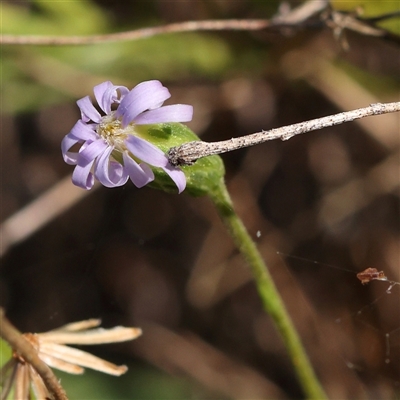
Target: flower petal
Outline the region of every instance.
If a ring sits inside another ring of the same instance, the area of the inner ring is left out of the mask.
[[[98,135],[93,128],[93,124],[86,124],[80,119],[74,126],[70,132],[62,139],[61,147],[63,158],[65,162],[71,165],[77,165],[78,152],[69,152],[69,149],[79,142],[89,141],[92,142],[98,139]]]
[[[94,169],[95,173],[95,177],[106,187],[116,187],[124,185],[128,179],[128,174],[125,169],[120,163],[113,160],[110,160],[110,156],[114,148],[110,147],[105,151],[103,152],[101,156],[97,159],[96,164]]]
[[[92,173],[90,172],[94,161],[93,159],[91,162],[85,163],[81,162],[80,164],[78,161],[78,165],[75,168],[72,175],[72,181],[75,185],[84,189],[88,190],[92,188],[94,183],[94,177]]]
[[[174,167],[170,164],[166,155],[159,149],[155,146],[141,138],[134,136],[130,136],[124,141],[129,151],[136,157],[145,162],[149,164],[157,167],[161,167],[171,178],[177,186],[180,194],[185,188],[186,186],[186,178],[183,172],[178,168]]]
[[[111,113],[111,108],[112,104],[120,102],[119,97],[125,97],[129,93],[129,89],[124,86],[117,86],[113,85],[110,81],[106,81],[94,87],[94,92],[96,100],[102,110],[107,114]],[[119,94],[117,90],[119,90],[120,96]]]
[[[49,356],[55,360],[63,361],[72,365],[91,368],[109,374],[119,376],[127,371],[127,367],[122,365],[120,366],[115,365],[89,353],[75,348],[49,342],[42,342],[40,349],[41,354]]]
[[[101,116],[100,114],[93,105],[91,101],[89,96],[87,96],[83,98],[78,100],[77,103],[81,111],[81,117],[84,122],[92,121],[98,123],[100,122]]]
[[[50,367],[71,374],[79,375],[84,373],[85,369],[73,363],[70,363],[63,360],[47,354],[46,354],[42,352],[40,354],[40,358]]]
[[[141,112],[161,106],[163,102],[171,96],[167,88],[163,86],[160,81],[155,80],[143,82],[134,87],[122,100],[116,112],[116,117],[122,117],[122,125],[125,126],[132,122]]]
[[[106,92],[108,92],[111,87],[112,89],[114,85],[109,81],[107,81],[95,86],[93,89],[94,94],[97,102],[99,106],[106,114],[110,112],[111,108],[111,96],[104,96]]]
[[[127,148],[134,156],[147,163],[154,166],[161,167],[166,167],[168,163],[168,159],[164,153],[158,148],[152,144],[143,139],[136,136],[129,135],[125,142]]]
[[[178,168],[169,164],[165,167],[162,169],[169,175],[176,185],[179,193],[183,192],[186,187],[186,177],[183,171]]]
[[[29,366],[29,373],[31,385],[32,390],[36,399],[42,399],[51,398],[51,395],[47,389],[44,383],[42,378],[30,364]]]
[[[125,152],[123,155],[124,164],[127,172],[131,180],[136,187],[140,188],[144,186],[150,182],[154,180],[154,174],[150,167],[146,164],[142,163],[140,165],[127,154]]]
[[[72,181],[75,185],[88,190],[93,186],[94,182],[94,177],[91,171],[93,165],[97,157],[107,149],[108,145],[101,138],[93,142],[87,140],[81,147],[78,154],[77,161],[77,165],[74,170],[72,177]]]
[[[88,141],[83,145],[79,151],[78,163],[80,163],[80,160],[85,160],[89,162],[93,160],[105,151],[108,147],[112,149],[103,139],[98,139],[92,142]]]
[[[75,137],[82,140],[82,141],[91,140],[95,140],[99,137],[94,128],[95,128],[96,124],[88,124],[82,121],[83,120],[78,120],[77,122],[71,130],[69,134],[71,134]]]
[[[63,158],[66,163],[71,165],[75,165],[77,164],[78,152],[71,152],[67,151],[81,140],[78,139],[73,137],[73,135],[68,135],[63,138],[63,139],[61,143],[61,147],[62,153]]]
[[[146,111],[135,117],[134,122],[141,125],[144,124],[148,124],[170,122],[187,122],[192,120],[193,114],[193,107],[189,105],[175,104],[177,105],[173,105],[165,106],[152,110]]]

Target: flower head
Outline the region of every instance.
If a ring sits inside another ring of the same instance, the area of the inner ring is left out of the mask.
[[[109,80],[94,87],[94,95],[99,107],[105,115],[101,115],[88,96],[76,101],[81,111],[81,118],[64,138],[61,145],[64,161],[69,164],[76,165],[71,179],[75,185],[85,189],[91,189],[96,179],[106,187],[115,187],[124,185],[129,178],[139,188],[154,180],[154,174],[150,166],[162,168],[172,179],[181,193],[186,187],[186,179],[183,172],[170,164],[166,155],[157,147],[137,135],[135,126],[142,125],[172,122],[187,122],[192,119],[193,106],[181,104],[162,106],[163,102],[171,96],[167,88],[156,80],[141,82],[131,90],[123,86],[115,86]],[[77,144],[81,145],[78,151],[70,151]]]
[[[49,332],[33,334],[28,332],[22,336],[32,345],[40,359],[50,367],[72,374],[82,374],[87,367],[110,375],[119,376],[125,373],[128,368],[124,365],[116,365],[84,351],[65,345],[67,344],[90,345],[122,342],[135,339],[140,336],[142,332],[140,328],[124,327],[119,326],[109,329],[98,328],[101,322],[98,318],[71,323]],[[47,399],[52,397],[43,379],[30,363],[25,360],[18,352],[14,351],[12,357],[0,370],[3,389],[1,393],[1,400],[6,398],[14,388],[14,398],[20,400],[30,399],[30,386],[37,399]]]

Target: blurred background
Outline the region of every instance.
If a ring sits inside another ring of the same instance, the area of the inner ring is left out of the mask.
[[[261,306],[249,271],[207,198],[168,194],[147,188],[138,190],[130,183],[119,189],[98,188],[88,192],[74,188],[70,180],[72,169],[61,158],[60,143],[80,116],[75,100],[92,93],[93,86],[106,80],[131,88],[143,80],[158,79],[172,92],[170,104],[181,103],[194,105],[194,120],[188,125],[205,141],[222,140],[366,106],[371,103],[399,101],[400,52],[398,43],[346,31],[339,39],[319,23],[301,30],[197,32],[165,35],[130,42],[58,47],[3,45],[1,56],[1,239],[0,300],[10,320],[23,332],[44,332],[70,322],[99,317],[106,328],[118,325],[142,327],[144,335],[132,343],[84,348],[115,363],[129,365],[129,371],[119,379],[88,371],[78,378],[57,373],[71,399],[299,399],[304,398],[282,342]],[[388,279],[399,282],[399,148],[400,114],[373,117],[302,135],[285,142],[275,141],[223,155],[227,185],[237,210],[262,253],[298,329],[317,374],[331,399],[400,399],[400,285],[395,286],[387,293],[388,283],[375,281],[363,286],[355,275],[370,266],[384,271]],[[85,35],[116,32],[188,20],[269,18],[295,2],[235,0],[127,1],[94,0],[73,2],[2,1],[2,32],[16,34]],[[397,1],[370,1],[372,16],[384,14],[390,7],[400,9]],[[391,22],[391,32],[400,34],[400,18]],[[350,48],[343,51],[343,38]]]

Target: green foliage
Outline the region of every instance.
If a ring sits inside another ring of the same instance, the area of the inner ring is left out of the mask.
[[[221,183],[223,179],[225,171],[222,159],[218,156],[210,156],[198,160],[194,165],[181,167],[185,174],[187,180],[187,184],[185,192],[194,196],[202,196],[214,191]],[[166,152],[172,147],[175,147],[187,142],[199,140],[198,136],[194,133],[185,125],[178,123],[161,124],[138,126],[135,128],[139,136],[147,140]],[[156,179],[149,185],[155,188],[174,193],[177,192],[176,185],[164,171],[160,169],[154,169]]]
[[[375,72],[370,72],[364,68],[342,60],[338,59],[334,64],[347,74],[350,78],[355,80],[362,87],[367,89],[371,93],[380,98],[383,98],[391,96],[396,97],[398,93],[400,81],[400,77],[399,74],[379,74]]]
[[[5,33],[25,35],[28,34],[43,35],[88,34],[104,30],[108,26],[106,15],[95,4],[90,1],[69,2],[54,2],[36,0],[31,2],[33,7],[22,7],[3,2],[2,5],[2,32]]]
[[[194,393],[194,389],[193,385],[181,378],[174,378],[154,369],[141,367],[139,370],[131,366],[128,372],[120,377],[115,377],[88,370],[81,376],[75,376],[56,371],[56,375],[60,378],[64,388],[70,399],[101,400],[128,400],[157,400],[161,399],[166,400],[177,400],[210,398],[208,393],[198,396]]]
[[[333,8],[337,10],[349,12],[359,12],[361,18],[375,18],[383,15],[400,11],[400,1],[396,0],[331,0],[330,2]],[[377,23],[377,26],[396,34],[400,35],[400,15]]]
[[[228,46],[223,40],[211,35],[194,33],[185,34],[168,34],[142,40],[78,46],[4,46],[2,57],[3,79],[3,95],[7,99],[2,110],[11,113],[34,110],[47,105],[63,101],[68,97],[75,99],[91,93],[93,86],[106,80],[131,87],[143,80],[152,79],[168,80],[183,79],[192,75],[213,77],[218,76],[232,63],[232,55]],[[29,9],[7,4],[2,5],[3,33],[34,35],[78,35],[101,34],[120,31],[119,27],[112,26],[105,10],[99,8],[89,1],[79,2],[45,2],[37,1],[34,8]]]
[[[7,342],[0,338],[0,365],[2,365],[6,362],[11,358],[12,352],[10,347]]]
[[[7,342],[0,338],[0,368],[2,368],[5,363],[10,360],[10,359],[12,355],[12,351],[10,347]],[[12,399],[12,395],[10,392],[10,395],[6,398],[11,400]],[[0,376],[0,382],[6,377],[4,376]],[[2,389],[1,384],[0,385],[0,394]],[[2,371],[3,373],[7,371]]]

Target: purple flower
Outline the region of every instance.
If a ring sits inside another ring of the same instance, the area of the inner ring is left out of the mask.
[[[116,86],[108,81],[94,87],[95,98],[100,108],[106,115],[102,116],[92,104],[89,95],[77,101],[81,111],[81,118],[64,138],[61,145],[64,161],[69,164],[76,165],[72,177],[72,181],[75,185],[88,190],[92,188],[95,178],[106,187],[117,187],[125,184],[129,178],[139,188],[154,180],[154,175],[150,166],[161,168],[173,179],[180,193],[186,188],[186,179],[184,173],[178,168],[172,166],[163,152],[158,147],[135,135],[135,125],[141,125],[170,122],[186,122],[192,120],[193,106],[179,104],[166,106],[162,106],[163,102],[171,96],[168,90],[157,80],[141,82],[130,91],[125,86]],[[78,151],[70,149],[81,143]]]

